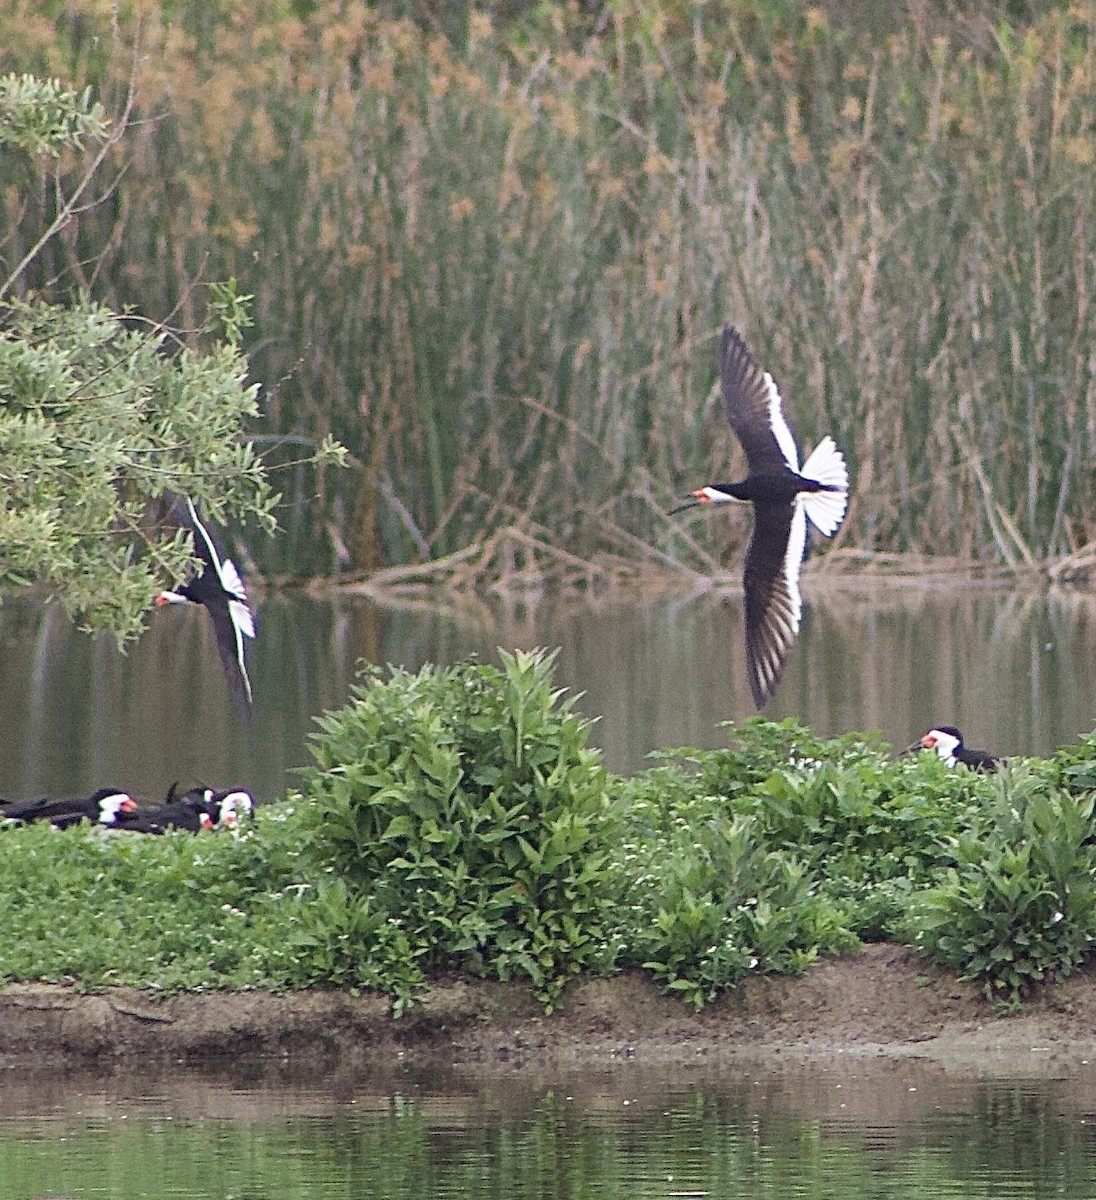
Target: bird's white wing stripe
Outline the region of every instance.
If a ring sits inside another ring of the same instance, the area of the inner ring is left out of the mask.
[[[772,433],[789,468],[797,473],[799,469],[798,449],[790,429],[783,415],[781,397],[775,381],[769,373],[765,372],[764,379],[769,401],[769,419]]]
[[[793,637],[798,631],[801,617],[802,604],[798,581],[806,543],[806,518],[801,495],[794,508],[784,563],[785,584],[790,604],[790,617]]]
[[[218,554],[210,537],[205,527],[199,518],[191,499],[187,496],[187,503],[194,533],[200,536],[206,547],[211,560],[219,577],[222,577],[222,569]]]
[[[253,615],[246,603],[236,600],[229,600],[228,605],[230,615],[234,628],[245,637],[255,638],[255,628]]]
[[[233,618],[232,622],[236,648],[236,658],[249,705],[253,702],[252,690],[245,663],[242,630],[231,611],[232,605],[237,602],[230,602],[230,614]]]

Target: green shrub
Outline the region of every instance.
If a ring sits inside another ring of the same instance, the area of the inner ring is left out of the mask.
[[[901,929],[905,937],[934,959],[959,971],[962,978],[980,981],[987,996],[1015,1006],[1029,985],[1047,978],[1062,979],[1084,960],[1096,939],[1096,846],[1091,845],[1094,793],[1075,796],[1048,788],[1043,773],[1020,765],[999,773],[993,780],[994,800],[977,822],[953,840],[955,865],[946,870],[937,884],[914,897]]]
[[[719,812],[751,817],[758,823],[758,836],[768,848],[788,850],[806,865],[816,887],[845,909],[852,928],[861,938],[876,939],[889,935],[912,890],[923,886],[952,860],[949,843],[978,807],[987,782],[967,771],[950,771],[935,756],[923,755],[896,760],[858,733],[825,740],[792,719],[776,723],[755,717],[735,732],[730,749],[713,751],[681,750],[676,756],[694,771],[697,794],[720,798]]]
[[[59,831],[44,823],[0,828],[0,850],[6,863],[0,895],[0,980],[71,980],[83,987],[127,984],[162,992],[287,985],[298,982],[299,964],[283,964],[278,957],[286,941],[286,898],[313,891],[299,822],[287,805],[265,805],[240,838],[173,833],[162,837],[104,833],[84,826]]]
[[[310,888],[299,890],[292,900],[292,910],[278,912],[277,923],[284,939],[273,944],[265,959],[272,976],[296,987],[328,987],[371,988],[392,993],[394,1014],[398,1017],[421,989],[425,981],[410,944],[396,919],[378,909],[369,896],[362,896],[337,877],[326,877]]]
[[[671,988],[684,994],[699,1007],[752,970],[796,974],[822,953],[839,953],[853,948],[858,941],[849,924],[848,907],[823,894],[805,861],[789,847],[774,848],[759,816],[734,811],[748,793],[746,779],[764,777],[764,749],[755,756],[744,748],[734,752],[685,752],[693,773],[680,763],[660,765],[622,784],[627,824],[622,842],[623,852],[614,863],[619,898],[617,934],[619,961],[648,969]],[[732,799],[709,789],[718,771]],[[776,727],[761,722],[763,742]],[[742,768],[736,780],[728,765],[734,760]]]
[[[502,653],[502,669],[470,662],[447,668],[426,667],[416,674],[393,668],[387,680],[371,669],[345,708],[322,718],[312,749],[317,765],[304,772],[312,812],[311,833],[316,849],[357,896],[368,897],[374,918],[393,921],[406,937],[413,958],[423,970],[455,967],[472,973],[531,978],[539,996],[549,1008],[568,977],[581,970],[609,968],[603,916],[607,898],[607,861],[617,821],[608,794],[610,778],[587,743],[590,726],[550,684],[554,654]]]
[[[623,936],[625,961],[634,961],[699,1007],[752,970],[798,975],[821,953],[838,953],[854,948],[858,941],[845,925],[843,912],[815,893],[805,867],[788,854],[767,849],[759,839],[756,821],[740,817],[731,821],[715,819],[691,831],[690,835],[648,847],[648,884],[632,897],[630,930]]]
[[[1082,737],[1080,744],[1061,747],[1050,760],[1050,768],[1054,773],[1055,782],[1074,795],[1096,790],[1096,731]]]
[[[263,806],[239,838],[173,834],[160,838],[0,823],[0,980],[67,980],[85,988],[127,983],[157,992],[227,988],[367,987],[390,993],[397,1015],[414,1000],[432,971],[529,980],[548,1009],[570,976],[625,966],[640,968],[699,1007],[750,972],[797,973],[822,954],[843,952],[868,937],[898,937],[1012,1005],[1038,980],[1063,977],[1089,956],[1096,936],[1096,792],[1089,787],[1094,739],[987,777],[945,766],[931,753],[895,760],[859,737],[825,741],[793,722],[748,722],[725,751],[679,751],[629,780],[609,775],[587,743],[590,726],[551,685],[552,655],[516,653],[498,668],[475,664],[367,674],[344,709],[321,718],[307,780],[308,801]]]

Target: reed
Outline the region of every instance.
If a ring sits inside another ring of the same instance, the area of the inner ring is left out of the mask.
[[[829,430],[848,452],[856,486],[840,545],[869,551],[943,554],[1019,566],[1080,552],[1096,539],[1096,387],[1091,346],[1096,344],[1093,102],[1096,17],[1090,5],[1057,3],[1022,21],[990,2],[921,8],[882,31],[841,22],[842,5],[615,3],[594,16],[556,5],[513,19],[450,5],[446,29],[398,16],[399,6],[268,6],[143,4],[141,21],[113,25],[97,0],[74,0],[17,40],[0,15],[0,67],[67,70],[112,92],[135,76],[143,123],[132,131],[127,172],[109,198],[55,245],[43,283],[83,284],[112,301],[188,324],[194,279],[233,275],[257,298],[250,361],[267,388],[262,436],[335,434],[354,454],[354,471],[282,477],[288,538],[262,565],[278,572],[363,571],[442,560],[477,544],[482,575],[558,573],[559,558],[705,570],[747,522],[669,523],[664,514],[676,493],[732,472],[738,454],[713,392],[717,332],[726,318],[737,322],[779,383],[804,444]],[[49,209],[46,193],[21,214],[1,198],[14,241]]]

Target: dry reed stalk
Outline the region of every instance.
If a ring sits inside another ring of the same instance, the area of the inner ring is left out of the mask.
[[[957,14],[917,12],[880,43],[822,6],[780,19],[747,8],[725,20],[670,4],[656,22],[644,2],[615,7],[598,36],[570,9],[552,26],[477,15],[479,35],[461,46],[374,6],[366,17],[319,8],[301,22],[269,9],[234,18],[227,5],[207,5],[201,22],[164,10],[145,46],[142,104],[167,118],[145,126],[112,211],[88,211],[40,284],[63,278],[67,263],[96,263],[95,280],[116,301],[166,313],[187,302],[195,277],[235,274],[256,299],[255,373],[272,384],[263,432],[333,433],[351,447],[363,471],[294,480],[293,537],[277,569],[320,572],[348,553],[357,567],[439,558],[529,524],[570,565],[624,549],[639,562],[715,571],[724,523],[672,530],[661,515],[676,493],[732,469],[739,453],[718,412],[713,344],[723,320],[737,321],[778,380],[804,446],[831,431],[850,455],[856,493],[842,535],[844,546],[1031,565],[1096,538],[1093,246],[1096,240],[1091,133],[1096,17],[1074,5],[1007,22],[988,0]],[[122,17],[87,50],[86,67],[120,87],[135,31]],[[19,214],[3,199],[14,249],[49,212],[44,195]],[[496,556],[476,552],[482,583],[500,568]],[[553,578],[564,570],[542,547],[534,555]]]

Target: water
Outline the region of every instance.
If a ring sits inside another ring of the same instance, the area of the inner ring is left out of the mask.
[[[628,773],[642,767],[651,749],[685,745],[708,747],[726,744],[722,721],[741,721],[753,713],[746,681],[738,596],[711,593],[646,601],[624,595],[588,603],[537,601],[387,605],[356,596],[325,600],[280,596],[266,598],[251,666],[257,706],[250,731],[236,718],[203,611],[194,609],[154,612],[147,634],[123,657],[108,639],[92,640],[72,629],[58,609],[17,601],[0,606],[0,796],[67,795],[115,784],[144,796],[161,796],[172,781],[249,785],[262,797],[277,797],[293,782],[292,769],[308,761],[307,740],[315,715],[345,701],[358,659],[416,667],[427,661],[451,663],[473,653],[493,661],[496,647],[559,646],[558,682],[584,694],[579,708],[599,719],[594,738],[612,769]],[[1096,726],[1096,673],[1080,668],[1096,659],[1096,597],[1084,593],[831,584],[812,579],[803,627],[767,716],[796,716],[824,735],[877,728],[893,746],[904,746],[934,723],[958,724],[971,744],[1005,754],[1045,754]]]
[[[52,1197],[205,1200],[347,1200],[359,1197],[654,1198],[696,1196],[782,1200],[787,1197],[1092,1197],[1096,1170],[1096,1075],[1085,1066],[1055,1080],[961,1079],[925,1063],[866,1061],[784,1069],[743,1066],[695,1077],[687,1067],[671,1073],[639,1067],[544,1081],[499,1077],[489,1081],[429,1076],[305,1086],[267,1080],[247,1085],[184,1075],[162,1080],[11,1080],[0,1091],[0,1190],[6,1200]]]

